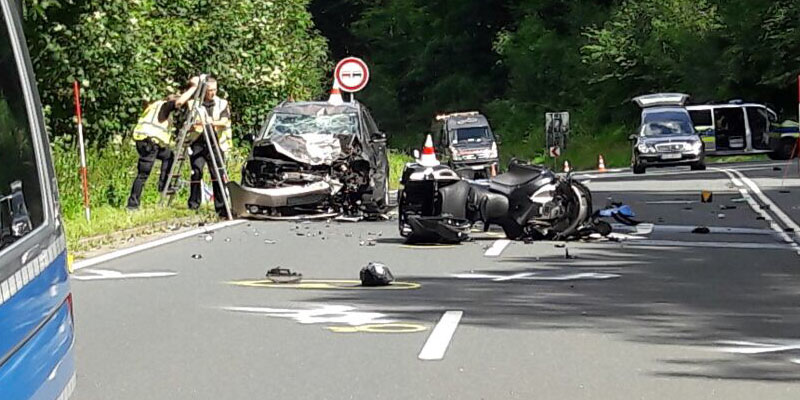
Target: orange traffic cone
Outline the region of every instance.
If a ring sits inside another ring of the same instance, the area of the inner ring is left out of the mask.
[[[607,172],[602,154],[600,154],[598,160],[598,171],[601,172]]]
[[[419,165],[430,167],[439,166],[440,164],[435,155],[435,151],[431,135],[429,134],[426,139],[421,156],[417,161]]]
[[[563,172],[568,173],[571,171],[571,167],[569,161],[567,160],[565,160],[563,164]]]
[[[328,102],[332,105],[336,106],[341,105],[344,103],[342,96],[341,91],[337,82],[334,81],[334,84],[330,92],[330,96]]]

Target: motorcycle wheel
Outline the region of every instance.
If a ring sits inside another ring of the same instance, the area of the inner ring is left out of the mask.
[[[577,234],[578,230],[586,221],[590,217],[591,211],[591,196],[588,188],[578,182],[571,182],[571,189],[566,195],[565,199],[567,211],[565,217],[561,220],[554,224],[553,229],[556,233],[556,239],[562,239],[569,238]]]

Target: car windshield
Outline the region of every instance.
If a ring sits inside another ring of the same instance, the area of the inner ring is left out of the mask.
[[[490,139],[491,138],[489,130],[487,127],[471,127],[467,128],[460,128],[455,131],[455,142],[478,142]]]
[[[688,135],[693,134],[693,124],[688,113],[684,110],[670,110],[666,111],[644,113],[643,118],[642,135],[647,136],[678,135]]]
[[[642,128],[642,134],[645,136],[654,136],[677,135],[687,135],[692,133],[690,128],[686,126],[686,122],[668,121],[661,122],[653,122],[644,124]]]
[[[298,136],[314,134],[319,135],[354,135],[358,129],[358,121],[357,114],[353,113],[348,113],[329,115],[318,115],[316,116],[310,115],[275,113],[270,120],[265,132],[265,137]]]

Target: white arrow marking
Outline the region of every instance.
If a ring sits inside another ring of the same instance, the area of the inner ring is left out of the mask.
[[[324,305],[316,309],[284,309],[261,307],[223,307],[225,310],[237,312],[260,314],[271,317],[290,318],[302,324],[319,324],[323,323],[334,324],[347,324],[353,326],[358,326],[368,324],[377,324],[392,323],[397,321],[388,318],[385,314],[374,312],[369,312],[355,311],[355,307],[339,305]]]

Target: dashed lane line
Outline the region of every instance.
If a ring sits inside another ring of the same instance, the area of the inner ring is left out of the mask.
[[[463,311],[448,311],[443,314],[441,318],[434,328],[418,356],[419,360],[428,361],[439,360],[443,359],[458,325],[463,315]]]
[[[501,239],[494,242],[492,246],[484,252],[484,256],[489,257],[499,257],[502,253],[511,242],[510,240],[506,239]]]

